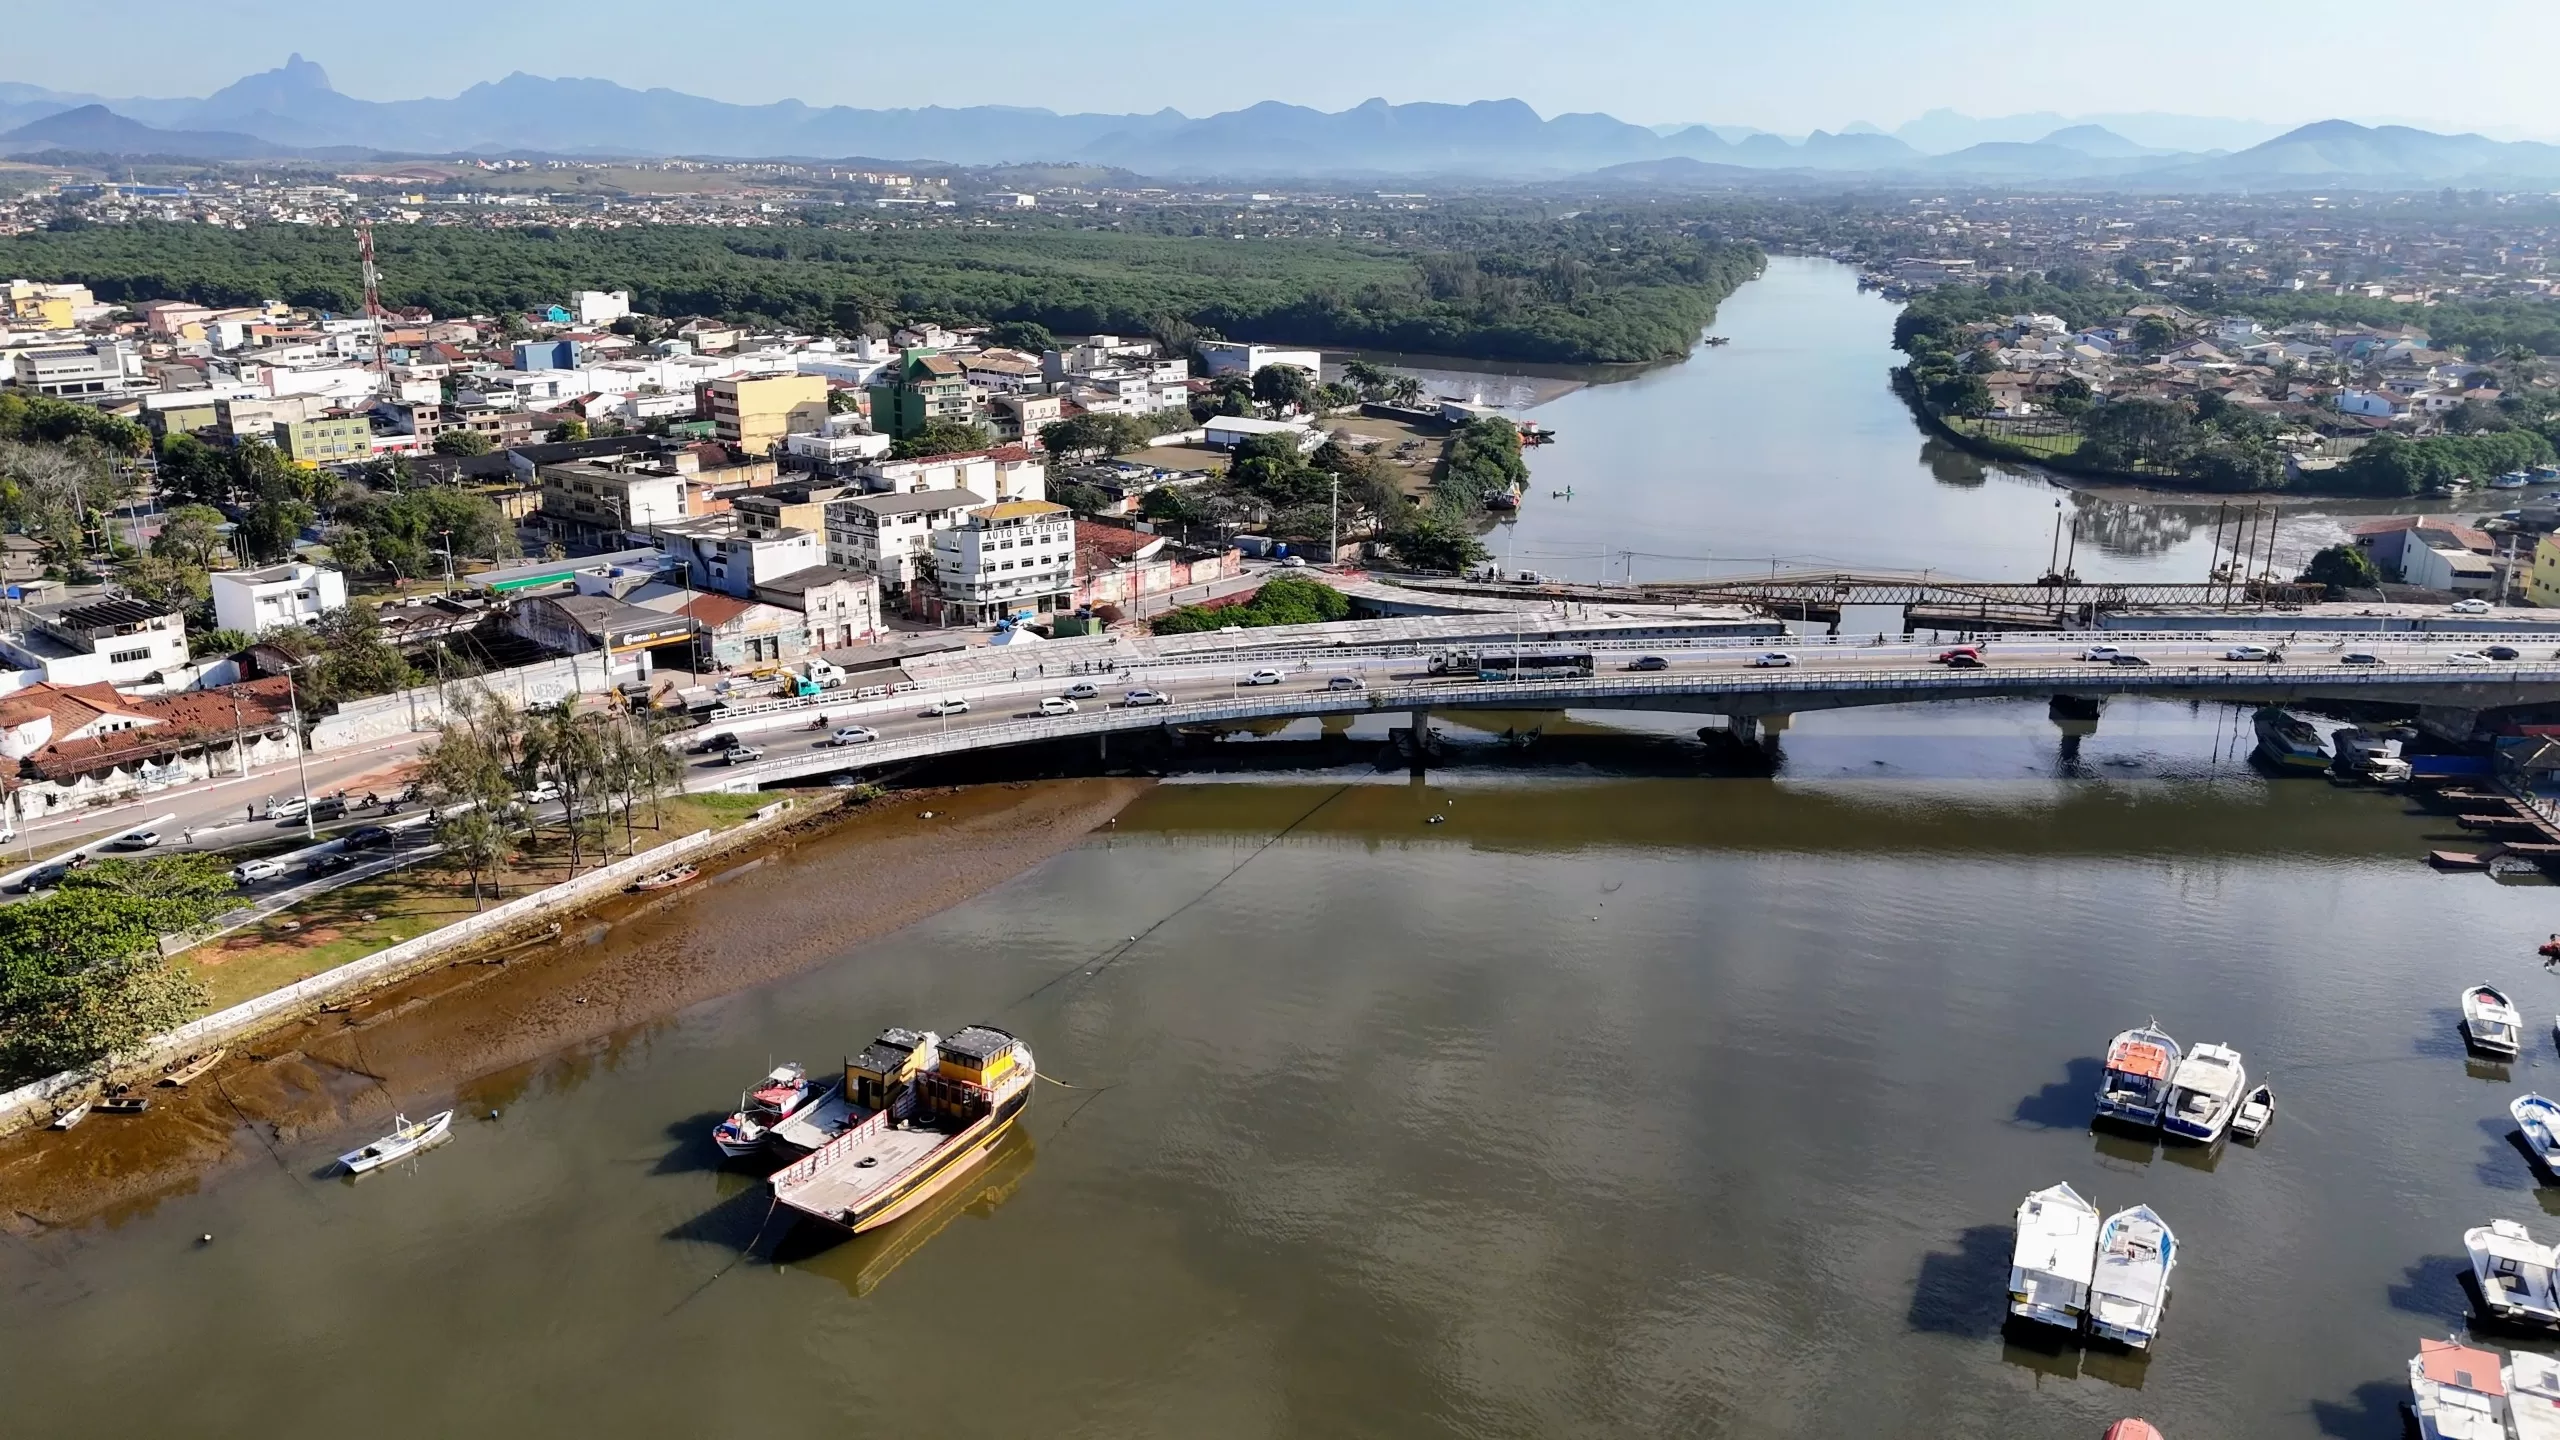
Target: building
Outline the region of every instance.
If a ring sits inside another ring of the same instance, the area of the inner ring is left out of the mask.
[[[541,518],[557,532],[594,540],[683,518],[689,514],[689,480],[670,470],[609,463],[580,461],[539,467],[542,491]]]
[[[774,534],[793,529],[824,532],[827,504],[847,493],[854,487],[847,481],[810,480],[737,490],[729,495],[729,512],[741,532],[750,536]]]
[[[851,416],[835,416],[818,432],[792,434],[786,437],[784,444],[786,454],[814,465],[841,469],[884,458],[893,444],[889,436],[861,430]]]
[[[2467,577],[2486,574],[2489,560],[2497,554],[2494,538],[2482,530],[2431,517],[2392,517],[2358,524],[2350,531],[2355,544],[2367,553],[2378,573],[2387,580],[2443,591],[2458,588],[2445,582],[2458,572]],[[2480,569],[2452,558],[2460,553],[2480,562]],[[2479,594],[2493,588],[2486,578],[2477,581]],[[2464,593],[2473,593],[2467,581]]]
[[[368,416],[333,412],[323,415],[275,423],[272,432],[276,446],[289,460],[319,466],[358,462],[369,459],[374,453],[372,428]]]
[[[869,388],[871,425],[874,430],[900,440],[916,434],[933,420],[967,422],[975,410],[961,363],[931,349],[918,347],[905,350],[899,359],[881,371]]]
[[[2536,541],[2525,597],[2530,604],[2540,607],[2560,607],[2560,536],[2545,534]]]
[[[535,372],[555,370],[573,370],[577,368],[577,346],[567,338],[518,341],[513,347],[513,369],[524,372]]]
[[[881,630],[880,585],[875,576],[838,566],[824,565],[791,573],[755,586],[754,599],[800,612],[807,645],[818,652],[863,644]]]
[[[127,387],[125,352],[116,341],[103,339],[80,345],[18,351],[12,358],[12,381],[18,389],[52,397],[73,398],[119,394]]]
[[[97,303],[86,285],[30,282],[19,278],[0,284],[0,321],[7,325],[44,330],[70,330],[78,323],[79,312]]]
[[[1017,441],[1034,448],[1039,448],[1041,428],[1062,419],[1064,400],[1062,396],[1024,393],[995,395],[990,401],[990,419],[992,428],[1000,439]]]
[[[1072,608],[1075,550],[1073,522],[1065,506],[1043,501],[1006,501],[975,510],[963,522],[933,532],[933,607],[944,624],[985,624],[999,619],[1049,613]]]
[[[255,637],[279,627],[312,623],[325,614],[342,608],[347,604],[344,577],[338,570],[296,562],[252,570],[217,571],[209,576],[216,619],[219,627]]]
[[[1219,416],[1205,422],[1203,443],[1211,448],[1232,450],[1249,439],[1270,435],[1291,436],[1302,452],[1311,451],[1323,444],[1324,436],[1304,422],[1267,420],[1254,417]]]
[[[695,594],[659,589],[638,600],[640,606],[689,621],[694,631],[695,669],[736,669],[801,660],[810,652],[799,611],[727,594]]]
[[[1210,341],[1199,343],[1197,350],[1207,374],[1213,377],[1235,374],[1250,376],[1271,365],[1289,365],[1306,371],[1311,378],[1320,378],[1322,361],[1320,351],[1288,349],[1236,342]]]
[[[966,489],[943,489],[843,497],[827,505],[826,563],[874,576],[886,592],[911,602],[932,558],[932,532],[955,525],[968,512],[988,504],[987,499]]]
[[[571,297],[577,323],[587,326],[604,326],[632,314],[630,293],[626,291],[599,292],[595,291],[577,291]]]
[[[20,817],[39,816],[97,803],[108,797],[190,783],[291,757],[299,747],[287,679],[269,678],[218,688],[151,697],[125,696],[106,684],[34,683],[0,699],[0,763],[13,775]]]
[[[655,532],[670,558],[685,565],[685,581],[694,588],[740,597],[750,596],[758,586],[825,563],[823,533],[817,528],[784,528],[753,535],[741,533],[731,517],[723,516],[659,526]]]
[[[826,380],[819,376],[791,374],[765,377],[740,376],[713,380],[706,387],[707,408],[718,440],[755,456],[769,456],[789,434],[820,432],[829,416]]]
[[[1234,551],[1189,551],[1176,546],[1169,537],[1078,519],[1073,527],[1076,547],[1074,605],[1078,609],[1109,604],[1134,611],[1139,601],[1187,587],[1231,577],[1240,563]]]
[[[605,594],[533,595],[517,601],[508,612],[510,630],[523,639],[564,654],[602,656],[602,673],[592,688],[601,689],[625,683],[645,683],[654,671],[653,653],[674,646],[674,655],[690,661],[693,641],[693,622],[688,618],[648,609]]]
[[[121,688],[156,687],[183,683],[190,677],[190,658],[182,615],[132,598],[81,600],[18,608],[15,631],[0,634],[0,655],[20,670],[41,671],[43,682],[58,685],[108,684]]]

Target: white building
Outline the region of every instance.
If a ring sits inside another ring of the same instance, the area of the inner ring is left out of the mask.
[[[2466,549],[2411,543],[2402,550],[2402,583],[2457,595],[2496,598],[2497,570],[2491,559]]]
[[[966,489],[943,489],[849,496],[828,503],[826,514],[826,563],[873,575],[890,591],[904,593],[913,591],[933,550],[932,532],[958,524],[964,515],[987,504],[986,498]]]
[[[257,569],[213,572],[210,579],[217,625],[254,637],[278,627],[310,623],[347,603],[344,576],[336,570],[297,562]]]
[[[1304,421],[1279,421],[1250,417],[1212,417],[1204,425],[1204,444],[1212,448],[1231,450],[1250,438],[1268,435],[1286,435],[1294,438],[1302,452],[1318,448],[1325,438]]]
[[[594,291],[579,291],[574,294],[572,307],[580,324],[586,326],[602,326],[632,314],[629,291],[598,292]]]
[[[1287,349],[1235,342],[1200,342],[1197,349],[1208,374],[1214,377],[1232,374],[1251,375],[1270,365],[1288,365],[1304,370],[1313,378],[1321,375],[1321,355],[1318,351]]]
[[[1015,501],[995,504],[973,512],[960,524],[932,532],[934,582],[944,623],[986,623],[1009,617],[1072,609],[1074,546],[1072,517],[1064,506],[1043,501]]]
[[[798,571],[756,586],[754,599],[802,612],[806,644],[813,650],[839,649],[866,642],[881,630],[880,586],[876,576],[837,566],[827,565]]]
[[[40,671],[43,682],[57,685],[108,684],[121,689],[160,689],[193,678],[182,615],[128,598],[100,598],[20,608],[14,612],[14,629],[0,633],[0,655],[19,671]]]
[[[813,531],[793,528],[755,536],[740,533],[729,516],[716,516],[657,527],[654,533],[671,558],[686,565],[692,587],[749,599],[757,587],[767,585],[799,571],[820,567],[827,557],[822,536]]]
[[[127,353],[115,340],[100,340],[80,345],[18,351],[12,358],[12,380],[18,388],[44,396],[79,397],[119,394],[126,388],[129,365]]]
[[[784,438],[785,454],[830,465],[848,466],[885,458],[893,444],[891,437],[862,430],[856,416],[839,415],[829,417],[820,433],[792,433]]]

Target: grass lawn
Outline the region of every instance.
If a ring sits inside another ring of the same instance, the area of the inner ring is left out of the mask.
[[[320,894],[295,907],[183,953],[178,962],[191,970],[209,991],[209,1011],[230,1006],[450,924],[502,899],[512,899],[569,878],[567,836],[557,827],[542,830],[522,845],[495,877],[482,876],[482,904],[475,908],[466,871],[432,860]],[[644,851],[699,830],[732,828],[772,798],[764,795],[703,794],[662,799],[660,824],[652,828],[646,805],[635,811],[637,849]],[[581,857],[581,872],[629,853],[621,826],[615,823],[599,837],[609,854],[590,844]]]
[[[2082,439],[2076,431],[2057,434],[2022,434],[2008,433],[1997,426],[1963,417],[1946,416],[1946,423],[1961,433],[2032,457],[2050,459],[2071,456],[2079,447]]]

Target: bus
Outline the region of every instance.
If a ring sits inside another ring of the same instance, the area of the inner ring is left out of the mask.
[[[1588,651],[1543,651],[1521,650],[1435,657],[1432,667],[1434,673],[1463,674],[1471,667],[1480,681],[1567,679],[1590,678],[1595,672],[1594,656]]]

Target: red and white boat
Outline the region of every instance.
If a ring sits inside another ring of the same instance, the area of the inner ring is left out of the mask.
[[[805,1069],[797,1063],[786,1063],[777,1067],[741,1097],[740,1109],[714,1127],[713,1139],[725,1156],[733,1159],[746,1157],[764,1150],[771,1129],[824,1097],[813,1097]]]

